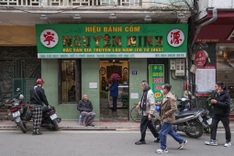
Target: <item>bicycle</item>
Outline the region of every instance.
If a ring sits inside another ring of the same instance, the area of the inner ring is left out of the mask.
[[[139,103],[135,103],[135,106],[133,106],[130,112],[131,112],[130,115],[132,120],[136,122],[140,122],[141,120],[142,114],[142,110],[140,108],[136,109],[136,107],[138,104]],[[152,119],[153,124],[155,127],[158,132],[161,128],[161,124],[160,120],[159,113],[158,114],[155,110],[154,117]]]
[[[138,122],[141,120],[142,114],[142,110],[140,108],[136,109],[136,106],[139,104],[137,103],[133,103],[135,104],[132,108],[130,112],[130,116],[133,121]]]

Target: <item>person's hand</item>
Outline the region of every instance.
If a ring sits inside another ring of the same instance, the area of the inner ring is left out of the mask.
[[[218,103],[217,102],[217,100],[213,99],[211,99],[211,103],[214,104]]]
[[[139,105],[137,105],[136,108],[137,111],[139,109]]]
[[[152,120],[152,115],[150,114],[148,114],[148,120]]]

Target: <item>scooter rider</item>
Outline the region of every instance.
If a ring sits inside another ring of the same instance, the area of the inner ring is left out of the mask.
[[[30,103],[33,109],[33,130],[32,135],[42,135],[41,131],[40,130],[42,118],[42,107],[44,104],[48,106],[49,109],[50,107],[48,101],[43,88],[42,87],[44,83],[44,80],[40,78],[36,80],[36,85],[31,88],[30,93]]]

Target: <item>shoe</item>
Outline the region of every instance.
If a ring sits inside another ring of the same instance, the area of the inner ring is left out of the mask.
[[[94,127],[94,124],[88,124],[88,126],[90,126]]]
[[[224,147],[230,147],[231,146],[231,142],[226,142],[224,145]]]
[[[146,144],[146,142],[144,141],[140,141],[140,140],[134,143],[137,145]]]
[[[155,139],[157,140],[154,140],[155,143],[159,143],[160,142],[160,138],[159,137]]]
[[[187,144],[187,140],[184,140],[180,145],[178,148],[180,150],[182,150],[185,146]]]
[[[162,150],[164,149],[158,149],[154,152],[158,154],[168,153],[168,150],[166,149]]]
[[[35,132],[35,131],[31,134],[34,135],[42,135],[42,133],[40,132]]]
[[[218,145],[216,141],[217,140],[213,140],[211,139],[210,141],[206,141],[205,143],[206,145],[217,146]]]

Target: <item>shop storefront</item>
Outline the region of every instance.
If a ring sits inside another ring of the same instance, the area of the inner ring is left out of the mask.
[[[94,111],[97,115],[96,120],[102,120],[115,115],[110,113],[112,106],[112,101],[107,88],[111,83],[110,77],[116,74],[118,78],[119,88],[119,93],[117,107],[119,112],[123,113],[123,118],[129,120],[129,112],[136,102],[140,99],[142,92],[139,85],[142,80],[148,80],[151,86],[154,91],[156,100],[161,99],[160,86],[165,82],[169,82],[174,86],[173,91],[180,97],[183,91],[183,83],[185,76],[185,67],[187,48],[187,33],[188,29],[186,24],[136,24],[132,25],[126,24],[114,24],[110,25],[106,24],[78,24],[80,25],[71,24],[67,25],[59,24],[57,25],[36,25],[36,29],[38,56],[41,60],[41,71],[43,79],[46,81],[45,88],[51,103],[56,106],[59,114],[65,119],[77,120],[78,114],[76,107],[76,101],[82,98],[83,93],[88,95],[94,106]]]
[[[232,105],[233,105],[234,93],[234,43],[234,26],[232,20],[233,15],[234,11],[230,10],[216,10],[215,14],[212,15],[212,11],[209,12],[207,17],[203,21],[199,21],[198,26],[203,24],[207,21],[213,18],[213,22],[201,28],[201,29],[196,39],[196,43],[193,48],[193,55],[194,55],[193,59],[194,65],[193,64],[191,70],[195,75],[195,81],[196,89],[194,89],[198,96],[204,96],[204,97],[208,96],[211,91],[214,90],[214,86],[216,81],[221,81],[228,87],[231,98]],[[231,113],[234,114],[233,110]],[[216,16],[215,18],[212,16]]]

